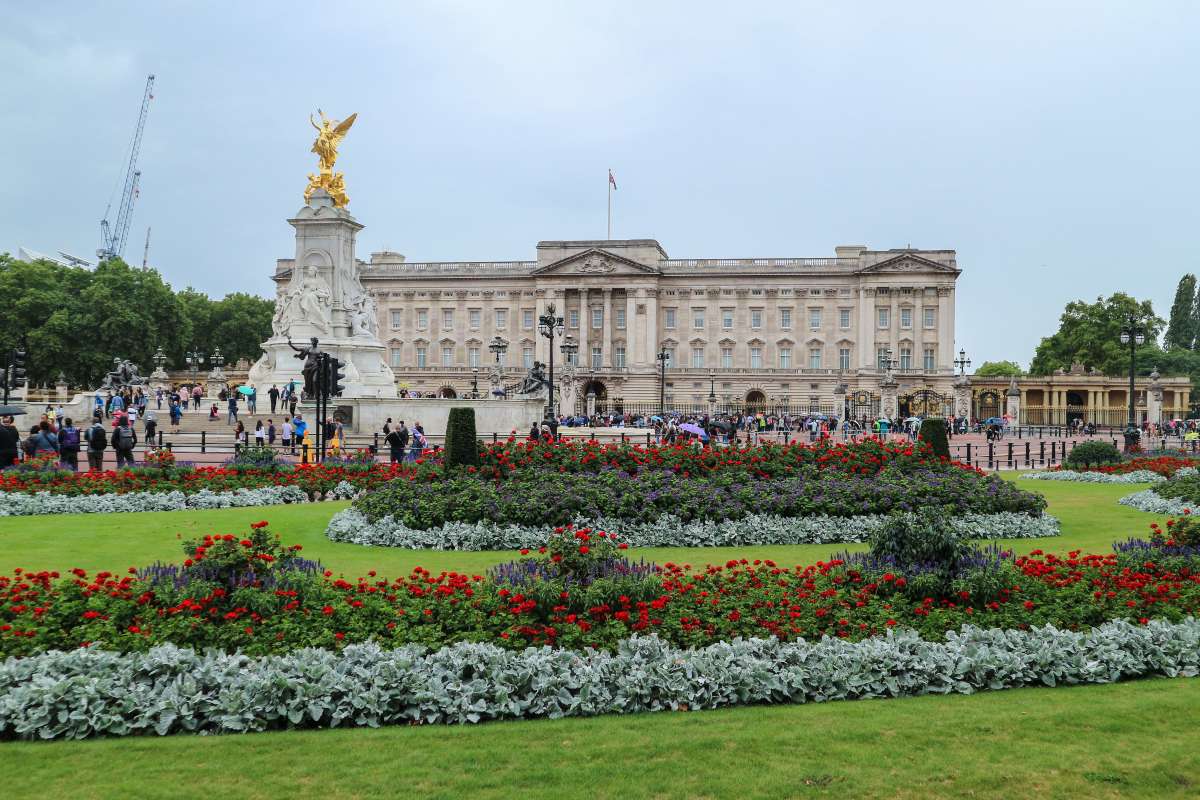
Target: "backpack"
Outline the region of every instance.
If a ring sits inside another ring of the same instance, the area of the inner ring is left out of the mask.
[[[59,452],[56,439],[53,434],[49,434],[43,431],[36,436],[35,443],[35,454],[39,455],[54,454]]]
[[[91,428],[88,435],[89,449],[93,451],[103,451],[107,446],[107,435],[103,426],[97,424]]]
[[[134,446],[134,433],[131,427],[125,426],[119,426],[114,433],[114,445],[117,449],[124,450],[132,450]]]
[[[63,449],[75,451],[79,450],[80,438],[79,429],[72,427],[62,430],[61,445]]]

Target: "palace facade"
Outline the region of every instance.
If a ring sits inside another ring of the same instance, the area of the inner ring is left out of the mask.
[[[577,344],[575,410],[581,410],[587,393],[594,392],[598,409],[647,410],[658,407],[660,384],[657,353],[665,351],[667,365],[662,390],[668,407],[704,409],[713,393],[719,407],[824,411],[841,416],[848,402],[857,416],[877,413],[887,360],[891,360],[902,406],[919,392],[923,402],[949,403],[954,372],[954,296],[959,271],[954,250],[874,250],[861,246],[837,247],[832,258],[675,259],[656,240],[540,241],[535,260],[498,262],[411,262],[396,252],[377,252],[360,265],[360,280],[377,301],[379,335],[401,388],[444,396],[487,391],[487,373],[495,361],[488,344],[497,336],[507,342],[505,382],[515,381],[535,363],[550,361],[550,341],[538,332],[538,319],[552,306],[564,320],[564,334]],[[277,272],[289,272],[293,263],[281,260]],[[555,365],[561,370],[563,355],[554,353]]]

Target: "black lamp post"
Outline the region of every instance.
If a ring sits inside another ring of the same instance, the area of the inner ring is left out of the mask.
[[[665,371],[670,354],[668,349],[664,345],[660,345],[660,349],[656,355],[656,359],[659,363],[660,379],[660,415],[665,419]]]
[[[193,382],[195,381],[198,370],[205,363],[205,356],[203,352],[194,350],[185,354],[185,360],[188,366]]]
[[[156,364],[156,370],[162,371],[163,367],[168,359],[161,346],[159,346],[151,359]]]
[[[554,304],[550,303],[546,307],[545,312],[538,318],[540,334],[549,340],[548,389],[547,419],[555,419],[554,368],[554,340],[556,336],[561,336],[564,328],[564,320],[562,316],[557,316]]]
[[[472,399],[478,399],[478,379],[479,367],[472,367]]]
[[[225,360],[220,351],[219,348],[215,348],[210,360],[215,369],[218,373],[225,362]]]
[[[1120,343],[1129,346],[1130,363],[1129,368],[1129,377],[1127,429],[1125,435],[1128,448],[1131,432],[1136,432],[1137,428],[1135,417],[1135,404],[1134,397],[1135,387],[1136,347],[1143,345],[1145,341],[1146,328],[1138,316],[1130,314],[1120,330]]]
[[[710,394],[708,398],[710,404],[715,412],[716,397],[715,392],[715,371],[710,371]]]
[[[960,375],[965,375],[965,370],[971,366],[971,361],[966,356],[965,349],[960,349],[959,358],[953,362],[954,366],[958,368],[960,372]]]

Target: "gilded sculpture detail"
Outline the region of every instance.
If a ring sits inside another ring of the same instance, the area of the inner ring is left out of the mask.
[[[356,113],[343,120],[328,119],[319,108],[320,125],[310,116],[310,123],[318,133],[310,151],[319,156],[319,170],[317,174],[308,174],[309,182],[304,193],[305,202],[309,201],[313,193],[319,189],[324,189],[330,196],[335,207],[344,207],[349,203],[345,189],[343,173],[332,171],[338,155],[338,146],[344,138],[356,119]]]

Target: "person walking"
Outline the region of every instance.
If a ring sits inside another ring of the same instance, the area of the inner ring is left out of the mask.
[[[293,429],[292,422],[290,418],[285,417],[281,427],[281,446],[294,454],[293,439]]]
[[[419,458],[424,450],[427,443],[427,439],[419,421],[414,423],[412,431],[412,446],[410,452],[410,459],[414,461]]]
[[[144,418],[144,430],[145,440],[150,446],[154,445],[156,434],[157,436],[157,414],[152,411],[148,411]]]
[[[249,388],[250,390],[247,396],[247,404],[248,412],[252,415],[256,415],[257,391],[255,387],[252,384]]]
[[[280,390],[274,383],[268,392],[271,413],[274,415],[277,409],[277,405],[280,395]]]
[[[178,433],[182,415],[182,408],[179,402],[172,402],[169,412],[171,424],[175,432]]]
[[[262,420],[257,420],[255,424],[256,424],[254,436],[255,440],[255,445],[259,447],[265,446],[266,442],[266,431]]]
[[[389,460],[392,465],[398,463],[403,459],[404,449],[404,445],[399,430],[391,430],[386,432],[385,437],[385,442],[389,448]]]
[[[80,449],[81,433],[73,424],[72,418],[66,417],[64,421],[64,425],[60,430],[59,442],[61,462],[72,469],[72,471],[78,471],[78,454]]]
[[[0,469],[4,469],[18,462],[20,451],[20,435],[17,429],[12,415],[6,415],[0,421]]]
[[[228,413],[228,424],[232,425],[238,422],[238,410],[237,393],[235,392],[229,395],[227,403]]]
[[[136,432],[130,425],[127,417],[123,416],[118,420],[118,424],[113,434],[113,447],[117,461],[117,469],[134,466],[134,452],[137,442]]]
[[[194,403],[194,410],[200,410],[203,393],[199,383],[192,388],[192,396]]]
[[[238,451],[247,444],[246,435],[246,430],[244,424],[239,420],[236,425],[234,433],[235,439],[235,452]]]
[[[293,434],[292,443],[293,441],[292,453],[294,454],[297,443],[303,442],[307,429],[307,423],[303,420],[302,415],[296,414],[293,421]]]
[[[275,443],[277,434],[277,430],[272,418],[267,419],[267,442],[269,446],[273,446]]]
[[[294,388],[289,394],[288,405],[289,403],[289,414],[294,417],[296,416],[296,409],[299,399]]]
[[[94,416],[92,425],[86,433],[88,467],[89,471],[103,471],[104,452],[108,445],[106,430],[99,416]]]

